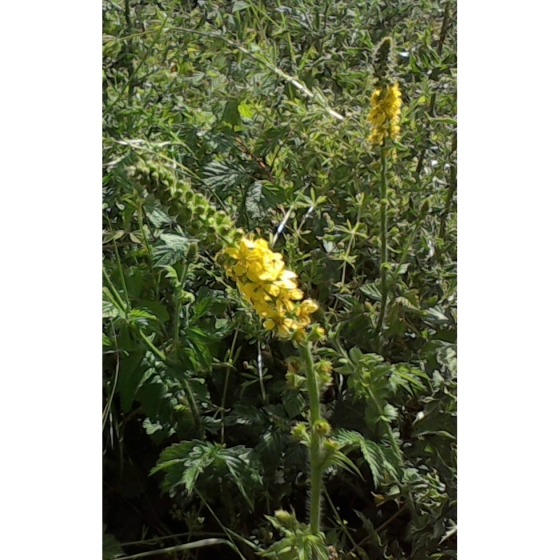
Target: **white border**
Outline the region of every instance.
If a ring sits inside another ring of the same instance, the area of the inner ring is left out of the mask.
[[[2,7],[0,103],[2,108],[1,137],[2,279],[2,402],[0,409],[2,432],[2,538],[0,557],[9,558],[101,559],[101,260],[101,2],[66,2],[7,2]]]

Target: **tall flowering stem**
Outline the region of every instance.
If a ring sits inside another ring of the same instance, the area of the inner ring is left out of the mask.
[[[320,432],[321,421],[320,402],[320,392],[319,385],[314,366],[311,347],[309,342],[304,345],[300,345],[300,351],[305,363],[308,396],[310,408],[309,413],[310,446],[310,529],[312,534],[319,534],[321,523],[321,502],[322,474],[321,461],[323,454],[323,437]]]
[[[316,323],[312,324],[311,315],[318,310],[318,304],[313,299],[305,299],[294,272],[287,269],[281,254],[273,251],[265,239],[256,239],[235,228],[233,222],[224,212],[218,211],[203,195],[193,192],[188,184],[178,180],[172,171],[156,161],[141,161],[128,169],[129,176],[166,205],[170,214],[179,218],[185,229],[200,238],[206,247],[218,250],[217,260],[224,268],[228,276],[233,279],[246,302],[253,308],[262,320],[264,328],[283,339],[293,340],[300,352],[305,378],[292,372],[292,381],[308,393],[309,405],[308,421],[294,426],[293,436],[309,448],[310,460],[310,521],[307,527],[297,523],[290,513],[279,510],[275,513],[277,521],[290,530],[292,536],[272,546],[284,551],[287,545],[299,553],[302,538],[311,548],[313,558],[325,557],[327,550],[324,535],[321,531],[321,506],[322,474],[328,461],[338,452],[338,444],[327,437],[331,430],[329,423],[321,417],[320,400],[322,388],[332,383],[331,364],[324,360],[313,363],[312,343],[324,338],[324,330]]]
[[[281,254],[272,251],[265,240],[243,237],[237,245],[224,249],[226,273],[236,281],[237,286],[244,298],[254,309],[262,319],[264,328],[273,332],[281,338],[293,340],[299,348],[306,374],[302,384],[307,390],[309,403],[308,426],[298,425],[295,430],[309,448],[310,460],[310,513],[309,530],[312,535],[320,536],[321,518],[321,498],[323,463],[325,458],[324,439],[331,427],[321,417],[320,403],[321,385],[326,380],[319,379],[312,353],[312,340],[317,340],[324,335],[323,329],[315,324],[309,333],[305,330],[311,323],[310,315],[319,309],[317,303],[310,299],[303,300],[303,292],[298,287],[296,274],[286,268]]]
[[[380,231],[381,253],[380,257],[381,289],[381,301],[377,324],[375,330],[375,340],[376,352],[380,354],[381,348],[381,334],[384,322],[388,296],[387,275],[388,260],[387,247],[387,207],[388,203],[387,196],[387,180],[386,173],[387,169],[386,154],[383,149],[381,152],[381,169],[380,192]]]
[[[400,131],[401,96],[400,87],[394,76],[392,53],[393,47],[391,38],[385,38],[379,45],[375,53],[374,62],[374,90],[371,96],[371,106],[368,119],[371,125],[369,140],[373,148],[380,148],[381,175],[380,180],[380,237],[381,247],[380,264],[381,286],[381,300],[379,314],[375,330],[375,344],[377,353],[381,352],[381,336],[383,329],[388,297],[387,273],[388,263],[387,234],[387,207],[389,202],[387,198],[387,154],[394,151],[390,143],[397,138]]]

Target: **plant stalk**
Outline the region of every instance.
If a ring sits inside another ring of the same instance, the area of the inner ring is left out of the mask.
[[[376,351],[379,355],[381,348],[381,337],[385,316],[388,295],[387,276],[387,262],[388,258],[387,251],[387,208],[388,204],[387,197],[387,179],[386,174],[387,170],[386,151],[382,146],[381,153],[381,170],[380,193],[380,229],[381,251],[381,262],[380,266],[381,278],[381,301],[378,322],[375,331],[375,337]]]
[[[321,474],[322,437],[313,426],[321,419],[320,406],[320,394],[318,382],[315,372],[310,342],[300,346],[301,353],[304,359],[307,372],[307,388],[308,392],[310,409],[309,414],[310,438],[310,469],[311,473],[310,480],[311,487],[310,494],[310,527],[312,534],[318,535],[320,531],[321,521]]]

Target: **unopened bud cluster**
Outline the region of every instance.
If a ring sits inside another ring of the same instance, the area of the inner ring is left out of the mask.
[[[140,185],[153,195],[164,205],[171,216],[177,217],[182,226],[192,235],[200,239],[208,248],[217,250],[225,244],[235,243],[242,235],[240,231],[235,229],[235,225],[225,212],[217,210],[214,206],[204,195],[194,192],[189,184],[178,179],[172,171],[164,165],[152,160],[140,161],[128,169],[128,175]]]

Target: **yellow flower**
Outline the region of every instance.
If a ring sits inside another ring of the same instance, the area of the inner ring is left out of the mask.
[[[270,330],[275,330],[279,337],[284,338],[288,338],[291,336],[292,332],[298,329],[298,324],[292,319],[285,316],[281,314],[275,314],[264,322],[265,329]]]
[[[303,301],[299,309],[300,313],[306,315],[312,314],[312,313],[316,312],[319,308],[318,304],[313,300],[309,299]]]
[[[399,122],[402,102],[399,84],[396,83],[390,86],[380,87],[375,89],[371,96],[371,108],[368,116],[368,120],[371,125],[371,132],[368,139],[373,146],[382,145],[387,137],[395,140],[400,130]]]
[[[267,241],[263,239],[254,240],[244,237],[236,247],[228,247],[223,252],[231,258],[225,264],[226,273],[235,280],[243,297],[255,310],[264,321],[264,326],[267,330],[274,331],[282,338],[288,338],[293,335],[300,339],[304,334],[304,330],[311,322],[309,315],[318,310],[318,306],[312,299],[297,303],[304,298],[303,290],[299,290],[296,273],[286,269],[282,255],[271,250]]]

